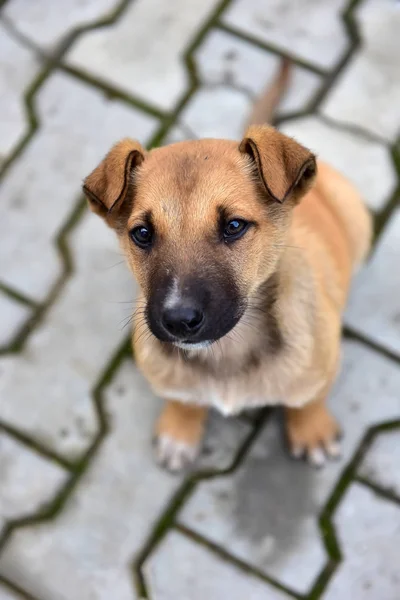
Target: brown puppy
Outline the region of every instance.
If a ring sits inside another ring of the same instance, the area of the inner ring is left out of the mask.
[[[368,253],[371,235],[371,220],[356,189],[328,165],[318,163],[310,151],[269,126],[252,125],[241,142],[210,139],[182,142],[147,152],[138,142],[128,139],[119,142],[85,181],[84,189],[92,208],[116,231],[130,267],[141,287],[135,318],[133,341],[136,361],[155,392],[168,402],[156,428],[156,455],[160,463],[175,471],[193,461],[199,452],[208,407],[215,407],[228,416],[247,408],[282,403],[285,407],[288,439],[293,456],[306,455],[314,464],[322,464],[326,456],[338,456],[337,424],[326,408],[326,398],[338,371],[342,316],[353,271]],[[255,120],[260,121],[262,102],[257,104]]]

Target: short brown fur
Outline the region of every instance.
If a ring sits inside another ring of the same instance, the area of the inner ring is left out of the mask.
[[[334,456],[338,426],[326,410],[325,400],[338,372],[342,318],[352,274],[368,252],[371,236],[371,220],[356,189],[341,175],[329,166],[318,161],[307,149],[269,126],[252,125],[241,143],[212,139],[183,142],[146,152],[136,141],[126,140],[116,146],[84,183],[91,207],[116,229],[129,265],[140,285],[133,337],[137,363],[155,392],[168,402],[156,430],[156,454],[160,462],[173,469],[181,467],[194,457],[200,445],[206,408],[212,406],[229,415],[249,408],[280,403],[286,407],[289,444],[294,454],[306,453],[311,460],[319,461],[321,449]],[[162,276],[171,272],[186,278],[194,275],[220,278],[223,272],[229,273],[245,305],[244,313],[232,330],[207,349],[183,351],[150,335],[143,313],[155,284],[162,285]],[[244,236],[231,246],[217,242],[217,224],[220,213],[232,218],[239,216],[253,224]],[[128,233],[145,219],[150,219],[158,238],[151,252],[143,251],[132,243]]]

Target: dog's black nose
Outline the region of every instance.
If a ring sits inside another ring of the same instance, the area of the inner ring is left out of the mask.
[[[204,313],[196,307],[188,305],[180,305],[165,309],[163,316],[163,324],[166,330],[175,337],[186,339],[192,336],[199,331],[204,321]]]

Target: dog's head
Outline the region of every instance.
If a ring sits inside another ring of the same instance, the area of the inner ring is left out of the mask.
[[[204,140],[183,142],[146,152],[139,143],[128,139],[117,143],[102,162],[85,180],[84,189],[92,209],[101,216],[116,230],[130,266],[142,289],[146,302],[146,317],[152,333],[161,340],[185,347],[204,346],[226,335],[242,317],[248,305],[254,300],[261,285],[275,270],[283,247],[293,207],[311,185],[316,171],[315,157],[301,145],[270,127],[251,127],[240,144],[224,140]]]

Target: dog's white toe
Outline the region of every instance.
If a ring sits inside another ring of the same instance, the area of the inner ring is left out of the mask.
[[[199,453],[199,447],[190,445],[165,435],[158,435],[154,441],[154,452],[157,463],[168,470],[175,473],[187,469],[196,459]]]
[[[336,441],[333,441],[327,444],[326,445],[325,450],[328,457],[332,459],[336,459],[341,457],[341,446],[340,442]]]
[[[323,466],[325,464],[326,460],[326,455],[324,451],[321,447],[317,446],[317,447],[311,449],[308,453],[307,458],[309,463],[313,466],[319,468]]]
[[[299,459],[303,457],[305,452],[304,447],[300,446],[295,446],[290,449],[291,456],[295,459]]]

